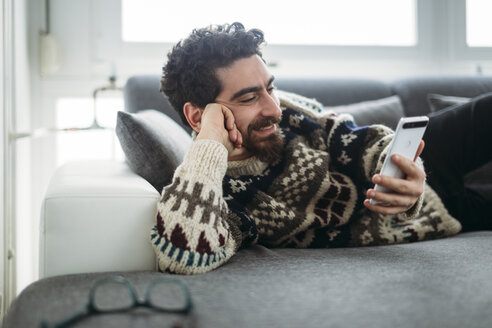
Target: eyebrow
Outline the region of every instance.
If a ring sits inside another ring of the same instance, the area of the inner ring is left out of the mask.
[[[238,91],[231,97],[230,101],[232,101],[236,99],[245,94],[252,92],[256,92],[262,89],[260,88],[262,87],[256,86],[254,87],[250,87],[244,88]],[[273,80],[274,82],[275,77],[272,75],[269,80],[267,86],[272,84]]]

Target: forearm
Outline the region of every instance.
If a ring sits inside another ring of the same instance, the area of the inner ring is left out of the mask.
[[[228,211],[227,205],[222,196],[222,181],[227,168],[227,151],[225,147],[217,142],[209,140],[198,140],[193,143],[184,160],[175,173],[172,184],[164,188],[158,206],[157,222],[151,233],[152,243],[158,259],[160,269],[183,274],[191,274],[207,272],[223,264],[234,254],[238,247],[227,221]]]

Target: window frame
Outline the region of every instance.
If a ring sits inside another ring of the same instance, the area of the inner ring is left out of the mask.
[[[448,13],[448,20],[447,24],[449,33],[448,36],[451,41],[451,60],[456,61],[486,61],[490,62],[492,57],[492,47],[469,47],[466,41],[466,0],[458,0],[449,2]]]
[[[416,0],[416,22],[417,42],[415,46],[360,46],[326,45],[268,45],[264,50],[265,56],[269,62],[276,66],[283,61],[294,59],[298,61],[322,61],[327,59],[340,60],[358,60],[362,58],[370,60],[393,60],[397,61],[420,60],[429,60],[432,42],[431,34],[422,33],[432,27],[431,7],[435,4],[431,1]],[[118,58],[128,63],[133,62],[139,62],[138,58],[161,58],[164,62],[166,54],[171,50],[173,43],[123,42],[121,35],[122,25],[121,10],[121,1],[117,0],[92,1],[92,15],[94,19],[94,25],[97,31],[98,41],[95,47],[96,57],[105,59]]]

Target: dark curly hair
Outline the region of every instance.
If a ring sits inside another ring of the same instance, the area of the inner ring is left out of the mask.
[[[263,32],[257,29],[251,29],[247,31],[241,23],[236,22],[231,24],[215,25],[199,29],[194,29],[189,37],[177,43],[169,53],[167,62],[163,68],[163,74],[161,80],[161,91],[166,94],[170,103],[179,114],[184,123],[188,124],[182,108],[186,102],[190,102],[194,105],[203,108],[208,104],[214,101],[222,90],[220,82],[215,73],[216,69],[227,67],[237,60],[249,57],[256,54],[262,57],[260,47],[264,41]]]

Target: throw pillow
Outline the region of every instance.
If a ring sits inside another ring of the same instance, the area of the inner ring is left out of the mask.
[[[471,98],[451,96],[447,96],[438,94],[428,94],[427,98],[430,108],[431,112],[436,112],[451,106],[463,104],[468,102],[472,99]]]
[[[176,168],[182,161],[187,150],[191,144],[192,140],[190,135],[172,119],[163,113],[153,110],[147,110],[132,114],[120,111],[117,116],[116,132],[130,168],[149,182],[160,192],[164,186],[170,184]]]
[[[382,124],[394,129],[395,129],[401,117],[405,116],[402,103],[400,97],[396,95],[376,100],[366,101],[353,104],[329,107],[325,107],[325,109],[332,110],[338,113],[347,113],[352,115],[356,123],[361,126],[376,124]]]

